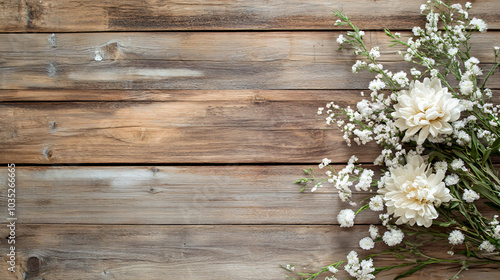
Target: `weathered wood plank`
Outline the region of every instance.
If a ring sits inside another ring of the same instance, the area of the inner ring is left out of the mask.
[[[128,101],[177,102],[189,102],[198,101],[208,102],[253,100],[257,102],[281,102],[285,101],[302,102],[310,102],[315,98],[320,106],[326,105],[319,103],[325,101],[329,102],[334,100],[340,104],[355,106],[356,102],[360,101],[360,90],[125,90],[60,90],[28,89],[26,90],[0,90],[0,102],[44,101]],[[497,103],[500,98],[500,90],[493,90],[493,101]],[[348,99],[342,100],[343,95]]]
[[[332,29],[335,19],[331,12],[339,9],[346,13],[359,26],[366,29],[381,29],[385,27],[395,29],[409,29],[415,25],[423,23],[419,8],[424,1],[403,1],[337,0],[327,1],[323,0],[309,1],[290,0],[284,1],[268,1],[262,0],[248,1],[240,0],[236,1],[222,0],[208,2],[203,0],[181,1],[163,1],[151,0],[143,1],[123,0],[117,1],[47,0],[43,1],[30,0],[26,1],[5,1],[1,3],[4,12],[0,14],[0,32],[68,32],[111,31],[147,31],[180,30],[291,30]],[[500,21],[496,13],[500,6],[496,0],[474,1],[472,14],[487,21],[491,28],[500,28]],[[458,1],[463,4],[467,1]]]
[[[348,149],[339,131],[325,130],[324,117],[316,115],[317,107],[322,106],[332,99],[320,100],[324,95],[315,96],[315,90],[308,95],[304,95],[301,102],[289,101],[269,101],[257,94],[252,98],[234,99],[230,101],[152,102],[58,102],[3,103],[0,107],[3,116],[0,120],[0,162],[43,164],[62,163],[259,163],[287,163],[292,162],[315,163],[329,154],[335,162],[346,162],[351,155],[362,150]],[[377,149],[371,146],[370,152],[363,152],[360,156],[361,162],[373,161],[377,154]],[[353,96],[349,92],[332,97],[340,104],[351,103]]]
[[[138,226],[55,225],[18,224],[16,244],[17,256],[17,272],[15,276],[7,271],[7,262],[3,261],[0,267],[0,274],[3,279],[117,279],[284,279],[285,271],[279,266],[291,263],[300,265],[300,270],[312,271],[344,258],[350,250],[355,250],[364,255],[358,244],[360,238],[368,235],[366,226],[344,229],[334,226],[157,226],[150,225]],[[422,279],[429,276],[433,279],[443,279],[451,277],[460,267],[459,266],[431,266],[407,279]],[[491,268],[484,267],[467,271],[463,276],[474,275],[474,279],[497,280],[500,272]],[[397,272],[389,272],[376,279],[393,279]],[[388,265],[392,259],[384,259],[375,265]],[[445,252],[447,247],[444,243],[442,248],[436,247],[441,255]],[[2,227],[0,231],[3,237],[8,234],[7,227]],[[384,248],[382,244],[377,244],[377,248]]]
[[[281,165],[265,166],[247,166],[229,165],[231,166],[121,167],[88,167],[84,166],[30,167],[16,167],[17,191],[18,219],[24,223],[93,224],[196,224],[200,225],[229,224],[309,224],[313,225],[338,224],[336,218],[339,211],[346,208],[357,209],[362,205],[360,201],[371,194],[367,192],[356,192],[354,188],[354,200],[358,202],[358,206],[352,206],[340,200],[334,187],[328,184],[311,194],[309,190],[299,193],[301,186],[292,182],[305,176],[301,169],[314,167],[317,178],[325,177],[323,171],[314,166]],[[364,211],[356,217],[356,224],[379,224],[378,212]],[[0,190],[0,208],[7,208],[7,187]],[[495,213],[478,201],[476,204],[485,216],[492,217]],[[7,182],[7,173],[0,174],[0,181]],[[344,165],[335,165],[335,169],[340,170]],[[7,222],[6,217],[2,215],[1,222]]]
[[[105,90],[84,90],[30,89],[23,89],[21,90],[0,90],[0,102],[44,101],[133,101],[172,102],[237,102],[254,100],[256,102],[282,102],[286,101],[301,102],[310,102],[315,99],[319,102],[332,101],[335,97],[339,102],[352,105],[360,99],[360,90]],[[341,101],[343,95],[348,99]]]
[[[266,33],[250,32],[170,32],[166,33],[108,33],[86,34],[0,34],[0,43],[0,89],[114,89],[199,89],[203,90],[244,89],[367,89],[368,82],[374,77],[369,73],[351,74],[351,66],[357,59],[348,48],[338,52],[335,40],[340,32],[270,32]],[[500,32],[491,32],[486,34],[478,34],[473,41],[473,54],[484,63],[493,63],[493,44],[500,39]],[[397,53],[397,48],[384,48],[382,61],[386,69],[397,71],[408,68],[406,64]],[[389,45],[389,39],[381,32],[369,32],[366,36],[368,45]],[[491,88],[500,88],[500,75],[494,75],[489,83]]]
[[[337,224],[336,215],[341,209],[352,208],[348,203],[341,202],[333,187],[323,187],[315,193],[306,192],[299,193],[301,186],[292,182],[304,176],[301,168],[308,168],[312,166],[289,166],[224,166],[132,167],[17,167],[16,172],[17,186],[18,219],[24,223],[135,224]],[[366,211],[357,217],[356,224],[369,224],[378,222],[378,213]],[[6,208],[7,195],[6,188],[2,188],[0,195],[0,207]],[[0,181],[7,181],[7,176],[4,171],[0,176]],[[356,199],[361,199],[369,194],[355,194]],[[7,222],[6,217],[2,216],[2,222]]]

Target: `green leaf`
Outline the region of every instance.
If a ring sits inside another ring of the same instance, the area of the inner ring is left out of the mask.
[[[303,169],[304,172],[309,175],[310,174],[309,170],[305,169]]]
[[[398,275],[395,279],[395,280],[403,278],[411,275],[421,269],[426,267],[427,265],[426,263],[422,263],[422,264],[415,266],[409,270],[402,274]]]
[[[479,156],[477,146],[477,139],[475,135],[475,133],[471,133],[472,144],[471,147],[471,154],[473,157],[474,158],[479,158]]]
[[[456,208],[459,204],[459,202],[453,202],[450,206],[450,210]]]
[[[386,35],[392,38],[393,38],[393,36],[391,32],[387,29],[384,29]]]
[[[449,227],[451,225],[456,224],[456,221],[454,220],[450,220],[452,221],[444,222],[438,222],[437,225],[443,227]]]
[[[500,138],[497,138],[494,142],[489,148],[489,149],[494,150],[498,149],[500,146]]]

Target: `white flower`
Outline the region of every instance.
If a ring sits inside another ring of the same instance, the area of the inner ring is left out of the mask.
[[[457,54],[458,50],[457,48],[453,47],[454,48],[450,48],[448,51],[449,56],[453,57]]]
[[[411,74],[411,75],[415,76],[419,76],[421,75],[421,71],[420,71],[415,68],[411,68],[410,72]]]
[[[373,266],[373,261],[371,258],[367,260],[362,260],[360,263],[356,251],[352,251],[347,255],[348,264],[343,268],[352,276],[359,280],[366,280],[375,279],[375,277],[372,273],[376,270]]]
[[[369,208],[373,211],[382,211],[384,207],[383,200],[383,196],[379,195],[378,195],[371,198],[369,204]]]
[[[322,169],[324,167],[328,166],[331,162],[332,161],[327,158],[325,158],[321,161],[323,162],[319,164],[319,168]]]
[[[451,174],[447,176],[446,175],[445,182],[446,186],[449,186],[456,185],[460,180],[459,176],[456,174]]]
[[[379,79],[375,79],[370,82],[369,87],[370,90],[375,91],[385,88],[385,83]]]
[[[474,83],[472,81],[468,80],[462,80],[459,84],[460,90],[462,94],[466,95],[470,95],[473,91],[474,87]]]
[[[472,68],[472,67],[480,63],[480,62],[476,57],[472,57],[470,58],[466,61],[465,62],[464,64],[467,70],[473,69]]]
[[[379,214],[379,218],[382,222],[382,225],[385,226],[387,225],[390,219],[389,218],[389,214],[385,213],[386,214]]]
[[[352,227],[354,224],[355,213],[353,210],[349,209],[345,209],[340,211],[337,217],[337,219],[340,225],[340,227]]]
[[[361,191],[368,191],[372,182],[372,178],[374,174],[374,171],[369,169],[364,169],[360,176],[359,181],[359,183],[355,186],[356,190]]]
[[[496,239],[500,239],[500,225],[497,225],[493,228],[493,232],[492,237]]]
[[[464,236],[461,231],[457,230],[453,230],[450,234],[448,239],[450,244],[454,245],[458,245],[463,243],[465,237]]]
[[[443,181],[446,173],[442,170],[438,170],[437,173],[432,173],[432,169],[429,165],[424,163],[424,159],[420,155],[409,154],[407,157],[407,162],[406,166],[392,167],[390,169],[391,176],[386,181],[384,186],[379,189],[379,193],[383,194],[388,213],[398,217],[396,224],[408,223],[413,226],[416,222],[418,226],[423,226],[428,227],[432,225],[432,220],[437,218],[438,214],[435,208],[440,206],[444,202],[449,202],[452,198]]]
[[[364,237],[366,238],[362,238],[359,243],[360,247],[365,250],[372,250],[370,249],[374,248],[374,241],[369,237]]]
[[[342,34],[340,34],[336,41],[337,41],[338,44],[343,44],[346,40]]]
[[[465,189],[463,194],[462,199],[466,201],[467,203],[471,203],[480,198],[479,194],[472,190],[466,189]]]
[[[349,264],[359,263],[359,260],[358,255],[356,251],[351,251],[347,256],[347,260]]]
[[[366,62],[363,62],[359,60],[357,60],[355,64],[352,67],[352,72],[354,73],[358,72],[359,69],[366,67]]]
[[[446,172],[448,167],[447,163],[445,162],[447,161],[439,161],[434,163],[434,168],[437,172],[437,170],[442,170]]]
[[[392,80],[402,86],[404,86],[408,85],[409,79],[408,81],[407,74],[407,73],[403,71],[401,71],[393,75]]]
[[[483,241],[479,247],[480,250],[483,250],[490,253],[494,251],[495,251],[496,247],[487,240]]]
[[[432,78],[435,78],[439,73],[440,72],[436,69],[432,69],[430,72]]]
[[[390,229],[390,231],[386,231],[383,236],[382,238],[385,243],[389,246],[393,246],[397,245],[402,242],[403,238],[404,238],[404,234],[401,230],[397,229]]]
[[[294,271],[295,270],[295,266],[288,264],[287,264],[285,268],[290,271]]]
[[[468,9],[471,9],[472,7],[471,3],[470,2],[466,2],[465,6],[467,10]]]
[[[464,164],[463,160],[458,158],[459,159],[454,159],[450,164],[451,168],[454,170],[463,170],[464,166]]]
[[[378,227],[374,225],[370,225],[369,230],[370,237],[374,240],[378,237],[379,237],[379,234]]]
[[[370,56],[371,57],[375,59],[379,57],[380,57],[380,53],[379,48],[378,46],[374,47],[370,50],[369,54]]]
[[[338,269],[333,266],[328,266],[328,270],[332,273],[337,273],[338,271]]]
[[[459,99],[453,98],[446,88],[442,88],[440,80],[436,78],[432,79],[425,78],[423,83],[416,81],[411,83],[408,91],[402,91],[398,98],[398,103],[394,106],[395,112],[391,114],[396,120],[395,125],[402,131],[407,130],[403,141],[407,141],[420,130],[417,141],[419,145],[423,143],[430,133],[434,138],[441,134],[451,134],[454,130],[449,123],[459,119],[461,110]]]
[[[479,31],[481,32],[485,32],[487,29],[487,24],[481,19],[474,18],[470,21],[470,25],[474,27]]]
[[[420,9],[422,14],[427,8],[427,5],[425,4],[421,4]]]

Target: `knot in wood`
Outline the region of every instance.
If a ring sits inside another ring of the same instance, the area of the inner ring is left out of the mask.
[[[50,160],[50,159],[53,155],[53,153],[51,149],[47,147],[46,148],[45,147],[43,151],[43,155],[46,159]]]
[[[263,96],[258,94],[256,95],[255,95],[253,99],[253,103],[259,105],[267,103],[267,99]]]
[[[41,263],[39,259],[40,258],[35,257],[31,257],[27,259],[27,261],[26,266],[28,271],[31,272],[36,272],[40,270]]]
[[[321,130],[312,130],[310,133],[311,137],[315,139],[318,139],[323,137],[323,131]]]
[[[107,53],[108,57],[114,60],[118,59],[120,55],[120,46],[118,42],[108,43],[104,48],[104,51]]]

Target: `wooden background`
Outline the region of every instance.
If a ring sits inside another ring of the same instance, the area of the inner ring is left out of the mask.
[[[378,221],[375,214],[362,214],[353,229],[339,229],[335,214],[348,206],[341,203],[331,188],[315,193],[298,193],[300,187],[291,183],[302,176],[301,168],[315,167],[323,157],[332,158],[339,168],[354,153],[364,162],[372,162],[377,152],[374,147],[347,149],[338,131],[326,129],[315,109],[332,100],[344,105],[354,104],[371,79],[369,74],[351,74],[350,68],[357,58],[348,50],[337,51],[336,37],[345,30],[334,26],[333,9],[343,10],[358,26],[367,31],[365,38],[368,45],[388,45],[382,27],[407,33],[412,26],[424,23],[419,14],[420,1],[385,0],[285,0],[147,1],[59,0],[2,0],[0,4],[0,161],[2,165],[0,202],[1,236],[6,238],[6,194],[7,162],[17,164],[17,273],[7,272],[7,241],[1,238],[0,279],[284,279],[285,271],[279,265],[298,264],[298,270],[311,272],[343,258],[351,249],[359,250],[358,240],[368,235],[367,226]],[[496,0],[477,0],[470,14],[488,21],[490,32],[475,36],[473,47],[486,68],[493,60],[492,46],[500,44],[500,3]],[[447,279],[457,271],[458,266],[436,266],[417,273],[410,279]],[[467,279],[500,279],[499,270],[484,267],[466,272]],[[398,69],[404,67],[395,49],[382,48],[385,68]],[[490,84],[493,89],[500,89],[500,75],[495,75]],[[379,279],[393,279],[397,272],[387,272]],[[445,244],[432,253],[443,254],[448,249]],[[376,264],[388,264],[390,259]]]

